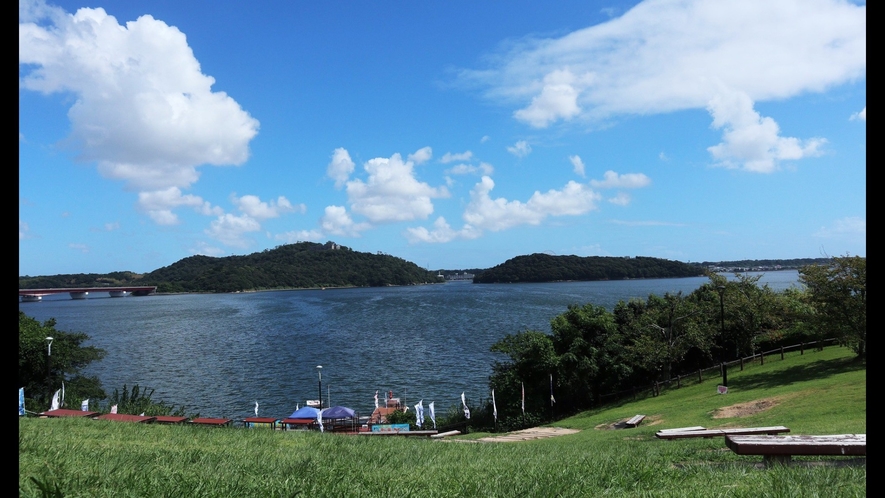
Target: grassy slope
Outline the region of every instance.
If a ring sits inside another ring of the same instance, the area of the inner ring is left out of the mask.
[[[664,392],[661,396],[587,412],[555,424],[583,430],[578,434],[543,440],[514,443],[471,443],[472,434],[461,443],[401,438],[381,438],[256,430],[233,430],[196,427],[145,426],[85,420],[21,419],[19,423],[19,483],[21,496],[40,496],[40,487],[61,490],[65,496],[585,496],[865,496],[866,464],[835,466],[839,458],[794,458],[800,464],[782,468],[760,469],[761,457],[741,457],[725,449],[722,439],[664,441],[653,438],[657,429],[696,425],[708,427],[786,425],[796,434],[866,433],[866,368],[851,362],[850,350],[835,347],[819,352],[788,355],[785,361],[770,357],[764,366],[748,366],[744,371],[730,370],[728,395],[716,394],[717,379]],[[724,406],[772,398],[780,403],[764,412],[738,419],[713,418],[713,411]],[[640,413],[649,416],[640,428],[623,430],[597,429]],[[813,465],[818,460],[831,464]]]

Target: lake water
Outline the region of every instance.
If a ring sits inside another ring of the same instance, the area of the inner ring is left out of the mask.
[[[90,343],[107,351],[106,359],[89,366],[85,373],[98,376],[108,394],[125,385],[155,388],[154,399],[186,406],[188,413],[239,419],[254,415],[254,403],[259,402],[259,416],[284,417],[320,394],[317,365],[322,365],[323,402],[351,407],[361,415],[369,415],[374,407],[373,393],[391,391],[410,405],[434,402],[439,414],[460,403],[460,394],[465,391],[468,401],[488,397],[488,380],[494,360],[504,358],[489,351],[490,346],[507,335],[527,330],[549,331],[549,321],[573,304],[593,303],[611,310],[619,301],[681,291],[688,294],[709,280],[703,276],[694,278],[524,284],[476,284],[461,282],[421,286],[288,291],[230,294],[196,294],[111,298],[99,293],[84,300],[71,300],[66,294],[48,297],[38,303],[20,303],[20,310],[41,321],[55,317],[58,330],[87,333]],[[798,271],[764,272],[760,281],[776,291],[798,285]],[[79,400],[68,400],[70,405],[78,405]]]

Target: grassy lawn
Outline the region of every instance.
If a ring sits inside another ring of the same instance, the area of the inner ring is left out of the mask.
[[[837,457],[795,457],[792,465],[763,468],[761,457],[739,456],[726,449],[722,438],[664,441],[653,437],[658,429],[700,425],[710,428],[785,425],[795,434],[866,433],[866,368],[845,348],[831,348],[766,359],[765,365],[746,365],[744,371],[729,369],[729,394],[716,394],[717,378],[666,391],[659,396],[585,412],[553,425],[582,430],[576,434],[527,442],[485,443],[473,440],[489,434],[473,434],[444,441],[410,438],[353,436],[297,432],[131,424],[77,419],[24,418],[19,421],[19,496],[141,497],[246,496],[413,496],[430,497],[473,496],[802,496],[866,496],[866,460]],[[639,428],[612,430],[608,426],[637,414],[648,415]],[[743,404],[743,411],[731,412],[720,409]]]

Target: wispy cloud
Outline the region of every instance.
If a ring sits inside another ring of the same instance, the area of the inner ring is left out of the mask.
[[[866,70],[866,6],[840,0],[746,0],[739,2],[721,2],[717,0],[645,0],[615,19],[554,38],[528,39],[491,58],[491,67],[461,72],[462,81],[486,87],[486,97],[516,108],[514,118],[539,129],[563,121],[600,122],[625,115],[646,115],[690,109],[707,109],[714,118],[714,127],[723,130],[723,142],[709,149],[720,164],[756,172],[772,172],[777,162],[816,155],[823,139],[783,137],[773,118],[761,116],[754,110],[755,102],[784,99],[863,78]]]
[[[518,157],[524,157],[531,153],[532,149],[528,142],[524,141],[518,141],[512,146],[508,146],[507,149],[508,152]]]

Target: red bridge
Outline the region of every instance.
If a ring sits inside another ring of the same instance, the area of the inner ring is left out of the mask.
[[[112,297],[124,297],[129,295],[138,296],[142,296],[153,294],[157,288],[156,286],[130,286],[126,287],[95,287],[73,288],[26,289],[20,289],[19,292],[22,302],[34,302],[39,301],[46,295],[65,293],[69,293],[72,299],[86,299],[89,293],[106,292]]]

